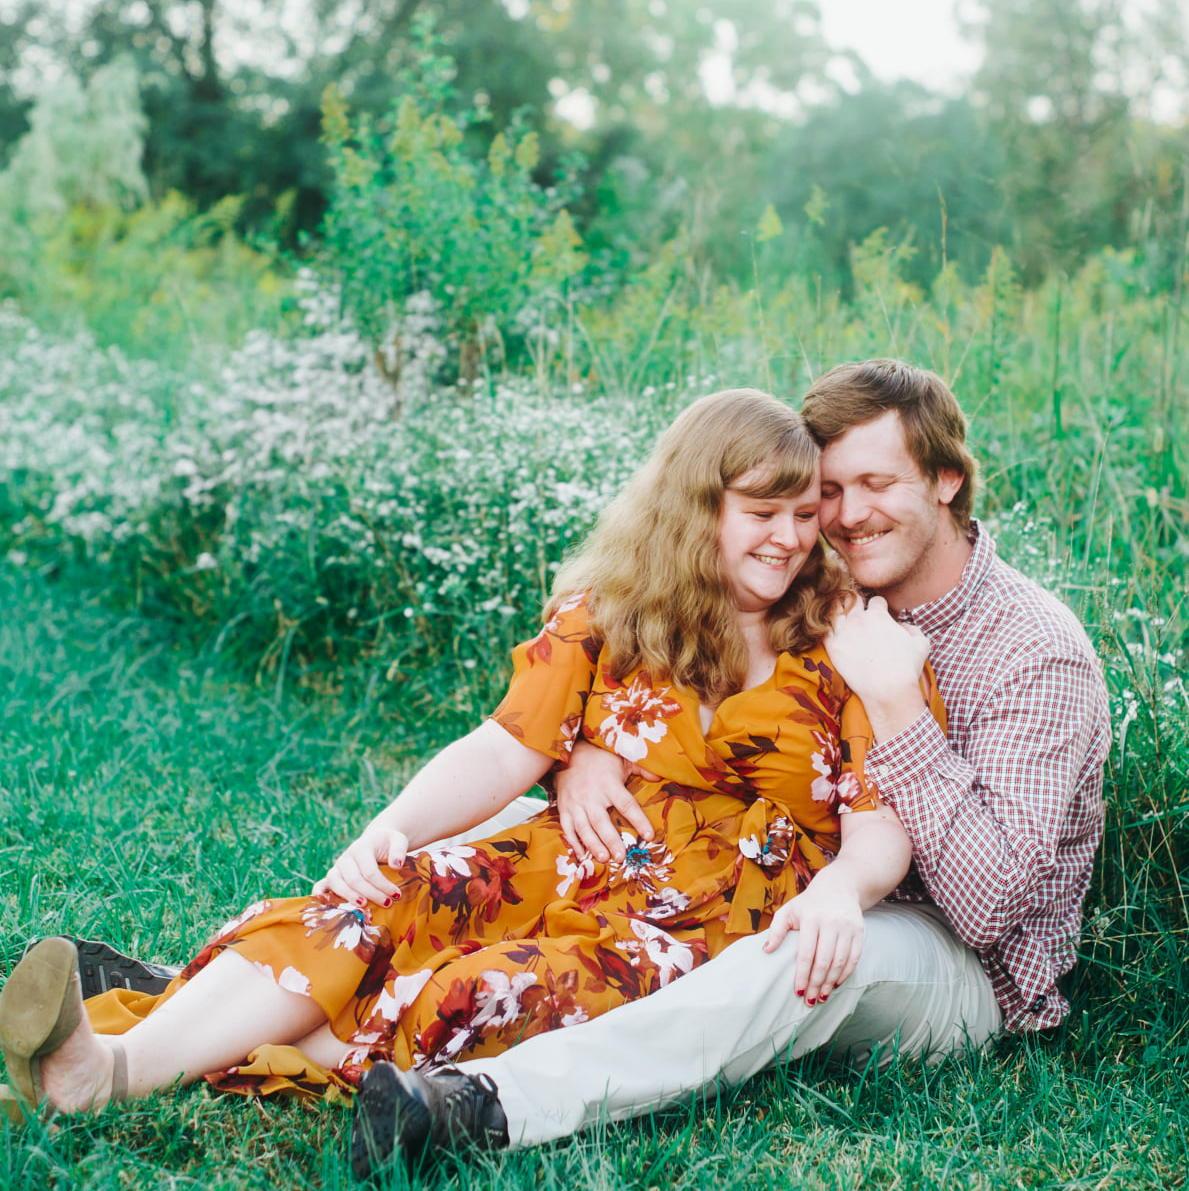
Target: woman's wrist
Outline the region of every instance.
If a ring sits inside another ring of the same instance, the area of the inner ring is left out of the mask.
[[[863,911],[882,900],[894,886],[884,889],[885,882],[874,881],[868,868],[857,863],[853,859],[841,855],[815,876],[814,881],[821,881],[833,897],[852,897]]]
[[[399,831],[408,838],[409,834],[407,827],[402,821],[402,817],[399,811],[396,800],[395,800],[374,816],[365,829],[370,830],[375,828],[387,831]]]

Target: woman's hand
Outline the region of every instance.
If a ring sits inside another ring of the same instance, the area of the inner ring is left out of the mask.
[[[861,955],[864,933],[863,910],[859,892],[845,881],[833,880],[827,868],[818,873],[803,892],[789,901],[777,911],[769,928],[764,946],[765,952],[775,952],[791,929],[799,931],[798,951],[793,990],[810,1006],[827,999],[831,992],[852,974]]]
[[[641,838],[651,841],[654,834],[652,826],[636,799],[625,787],[625,779],[634,772],[650,780],[657,780],[654,775],[634,765],[625,767],[624,762],[613,753],[580,740],[575,746],[569,766],[556,777],[557,806],[564,837],[577,854],[591,853],[597,861],[604,862],[611,856],[621,860],[626,852],[618,829],[608,812],[614,809]]]
[[[410,845],[405,833],[374,820],[364,831],[338,858],[325,877],[315,884],[312,892],[316,895],[329,891],[344,899],[364,906],[368,900],[387,906],[400,896],[399,888],[380,871],[380,863],[395,867],[403,863]]]

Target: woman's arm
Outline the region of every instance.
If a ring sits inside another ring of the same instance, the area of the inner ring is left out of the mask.
[[[338,858],[326,876],[313,887],[316,894],[327,890],[362,905],[369,899],[385,905],[399,895],[397,887],[380,870],[380,864],[399,865],[409,850],[462,831],[485,820],[533,786],[553,763],[553,759],[524,745],[493,720],[489,720],[433,757],[384,810],[377,814],[360,835]]]
[[[778,948],[790,930],[800,931],[793,991],[811,1005],[824,999],[853,972],[861,953],[864,933],[863,911],[880,901],[898,885],[908,871],[912,850],[907,834],[893,811],[884,805],[873,811],[845,814],[840,817],[841,847],[836,859],[817,873],[803,892],[786,903],[774,916],[764,949],[770,953]]]

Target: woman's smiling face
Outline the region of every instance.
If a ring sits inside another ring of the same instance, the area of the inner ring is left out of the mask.
[[[743,475],[724,491],[719,521],[718,545],[721,573],[737,609],[744,612],[762,612],[782,599],[819,538],[820,475],[816,470],[810,484],[796,496],[759,497],[748,495],[748,488],[762,488],[763,470],[758,468]]]

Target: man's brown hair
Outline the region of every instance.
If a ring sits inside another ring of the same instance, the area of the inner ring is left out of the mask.
[[[965,443],[966,420],[952,391],[937,374],[894,359],[880,359],[837,365],[813,382],[803,401],[802,414],[814,439],[823,447],[852,428],[874,420],[890,409],[898,413],[909,451],[923,474],[935,482],[944,469],[963,474],[965,480],[948,507],[959,526],[969,527],[975,490],[977,466]]]

